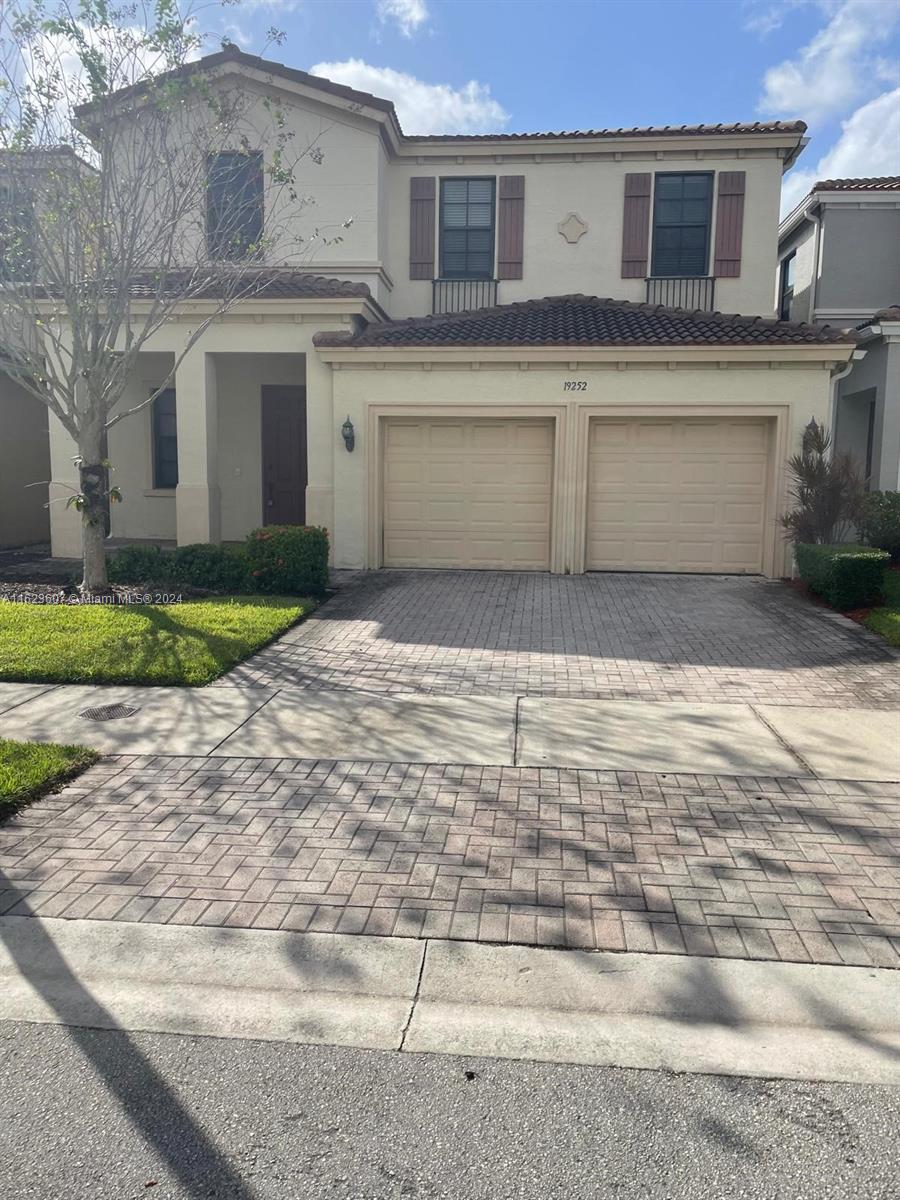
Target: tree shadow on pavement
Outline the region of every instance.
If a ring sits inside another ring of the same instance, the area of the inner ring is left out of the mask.
[[[0,921],[0,937],[25,979],[63,1025],[139,1134],[155,1150],[189,1197],[235,1200],[255,1200],[256,1193],[197,1122],[173,1090],[116,1020],[75,975],[39,919],[29,919],[31,949],[26,957],[16,939],[6,937],[6,927]],[[120,1036],[110,1040],[94,1036],[95,1029],[116,1031]],[[0,873],[0,888],[13,889],[14,884]],[[41,968],[35,971],[35,948]]]

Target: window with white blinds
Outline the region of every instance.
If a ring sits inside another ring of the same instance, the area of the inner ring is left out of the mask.
[[[493,277],[494,260],[495,212],[495,178],[445,179],[441,181],[440,230],[441,278],[489,279]]]

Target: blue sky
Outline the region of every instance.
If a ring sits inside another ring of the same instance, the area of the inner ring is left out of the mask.
[[[287,35],[283,45],[269,48],[269,57],[393,99],[406,132],[477,132],[548,130],[803,117],[813,140],[785,185],[785,207],[799,199],[813,180],[822,176],[900,174],[900,0],[410,0],[245,0],[221,14],[231,39],[257,53],[273,24]]]

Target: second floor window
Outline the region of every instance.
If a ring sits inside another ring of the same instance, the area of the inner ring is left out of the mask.
[[[791,320],[791,309],[794,291],[795,266],[796,252],[794,251],[782,260],[780,270],[779,297],[779,319],[784,320]]]
[[[680,174],[658,173],[655,178],[653,218],[653,243],[651,269],[651,275],[669,277],[702,276],[707,275],[711,222],[713,177],[711,173],[694,173]]]
[[[207,247],[210,258],[235,260],[247,258],[259,247],[263,232],[264,200],[262,153],[227,152],[210,155],[207,161]]]
[[[440,270],[442,278],[489,279],[493,277],[494,259],[494,245],[495,181],[492,177],[467,179],[445,179],[441,181],[440,226]]]
[[[152,403],[153,461],[153,486],[157,489],[172,489],[178,485],[178,454],[176,412],[176,394],[174,388],[168,388],[161,392]]]

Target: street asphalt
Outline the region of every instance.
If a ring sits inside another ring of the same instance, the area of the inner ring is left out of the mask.
[[[342,1200],[556,1200],[739,1200],[893,1200],[900,1192],[900,1092],[885,1087],[772,1081],[389,1052],[0,1022],[0,1194],[6,1200]]]

